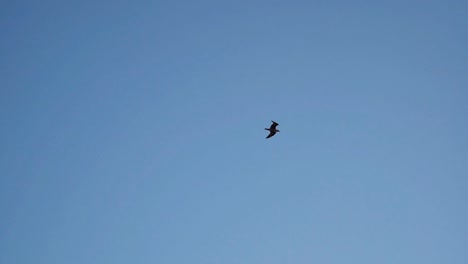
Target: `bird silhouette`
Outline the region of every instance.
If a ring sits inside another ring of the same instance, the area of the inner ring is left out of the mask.
[[[276,128],[279,124],[272,120],[272,126],[271,124],[270,128],[266,128],[264,129],[270,131],[269,135],[265,138],[267,139],[273,136],[278,132],[279,132],[281,131],[276,129]]]

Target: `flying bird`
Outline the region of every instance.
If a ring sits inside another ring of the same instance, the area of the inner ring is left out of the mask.
[[[276,129],[276,128],[279,124],[274,121],[272,121],[273,124],[269,127],[271,128],[266,128],[264,129],[270,131],[269,135],[265,138],[267,139],[273,136],[278,132],[279,132],[281,131]]]

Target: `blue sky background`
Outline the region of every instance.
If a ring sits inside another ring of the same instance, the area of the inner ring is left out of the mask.
[[[68,263],[174,263],[273,264],[278,263],[375,264],[464,264],[468,263],[468,2],[462,1],[45,1],[11,1],[2,3],[0,10],[0,263]],[[281,133],[265,141],[270,120],[278,121]]]

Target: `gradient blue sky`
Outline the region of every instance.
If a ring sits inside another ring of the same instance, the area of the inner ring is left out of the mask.
[[[34,264],[133,263],[274,264],[278,263],[363,264],[468,264],[468,3],[464,1],[138,1],[26,1],[2,2],[0,10],[0,215],[0,263]],[[278,121],[281,132],[270,140],[264,140],[271,119]]]

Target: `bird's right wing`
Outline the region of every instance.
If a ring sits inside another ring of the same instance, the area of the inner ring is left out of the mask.
[[[269,135],[265,138],[267,139],[275,135],[277,133],[273,131],[270,131]]]

